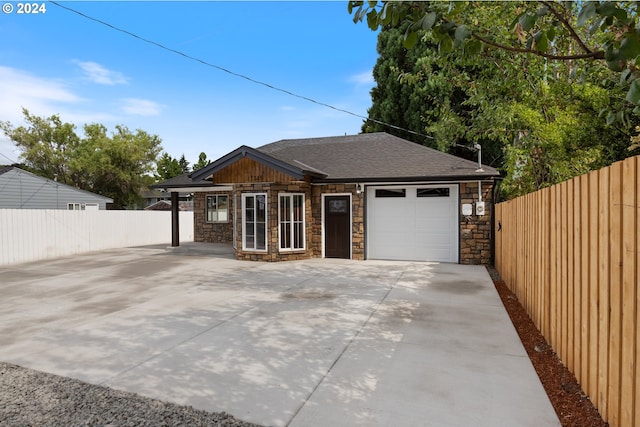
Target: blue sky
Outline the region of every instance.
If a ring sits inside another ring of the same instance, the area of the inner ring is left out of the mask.
[[[60,115],[63,121],[77,124],[80,135],[84,123],[102,123],[112,131],[117,124],[159,135],[165,151],[176,158],[183,154],[193,163],[203,150],[212,161],[243,144],[255,147],[281,139],[339,135],[359,133],[363,119],[270,89],[159,48],[47,2],[45,14],[32,15],[0,13],[0,110],[0,120],[22,125],[22,107],[39,116]],[[369,93],[374,84],[371,72],[376,60],[376,35],[363,24],[354,24],[347,10],[347,1],[316,2],[298,1],[279,2],[209,1],[183,2],[153,1],[129,2],[94,1],[61,3],[84,14],[209,63],[364,117],[371,104]],[[0,138],[0,165],[19,158],[19,152],[3,134]]]

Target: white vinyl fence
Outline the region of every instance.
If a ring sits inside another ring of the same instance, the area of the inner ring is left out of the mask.
[[[81,211],[38,209],[0,209],[0,266],[107,249],[156,244],[164,244],[171,245],[171,211]],[[190,242],[194,241],[194,227],[193,212],[180,212],[180,242]]]

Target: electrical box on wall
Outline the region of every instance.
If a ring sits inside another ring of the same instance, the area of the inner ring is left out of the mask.
[[[479,201],[477,202],[476,203],[476,215],[481,216],[485,215],[485,204],[483,201]]]
[[[473,214],[472,205],[473,204],[463,204],[462,207],[462,215],[466,216],[470,216]]]

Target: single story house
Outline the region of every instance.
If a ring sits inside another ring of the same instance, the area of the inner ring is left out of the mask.
[[[54,209],[77,210],[106,210],[106,203],[113,203],[112,199],[39,176],[14,166],[0,166],[0,209]]]
[[[435,261],[472,264],[489,264],[491,255],[491,205],[494,183],[499,174],[496,169],[454,156],[382,132],[347,136],[282,140],[256,148],[242,146],[197,171],[168,180],[155,186],[170,192],[194,192],[194,222],[196,242],[232,243],[237,258],[245,260],[279,261],[319,257],[331,257],[361,260],[366,259]]]

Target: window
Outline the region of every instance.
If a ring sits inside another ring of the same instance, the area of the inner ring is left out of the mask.
[[[267,251],[267,208],[266,204],[267,196],[263,193],[244,193],[242,197],[243,223],[243,250]]]
[[[450,189],[445,187],[443,188],[421,188],[417,189],[417,197],[449,197],[450,193]]]
[[[280,250],[284,251],[289,250],[305,250],[305,211],[304,194],[279,194],[279,238]]]
[[[228,195],[215,195],[213,196],[206,196],[206,222],[228,222]]]
[[[375,192],[375,197],[378,198],[390,198],[401,197],[401,198],[406,196],[406,189],[376,189]]]
[[[68,203],[67,206],[68,206],[68,210],[85,210],[85,208],[84,204],[78,203]]]

